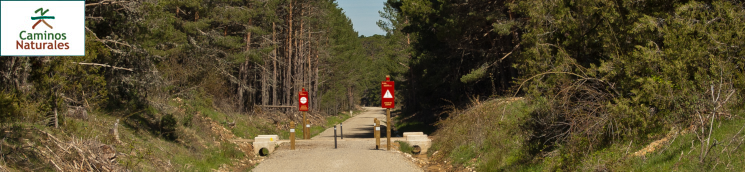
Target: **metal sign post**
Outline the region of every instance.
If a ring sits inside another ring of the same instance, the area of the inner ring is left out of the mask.
[[[381,106],[386,109],[386,117],[387,121],[386,122],[387,146],[387,150],[390,150],[391,144],[391,131],[392,125],[391,127],[390,110],[391,108],[395,108],[395,85],[394,81],[390,81],[390,76],[386,74],[386,81],[382,81],[381,84],[382,91],[381,92],[382,97],[381,98]]]

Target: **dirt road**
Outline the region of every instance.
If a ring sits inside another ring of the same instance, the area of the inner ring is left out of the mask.
[[[288,145],[284,144],[277,150],[270,155],[253,170],[258,172],[269,171],[407,171],[423,171],[407,159],[400,153],[392,151],[385,151],[385,128],[381,127],[382,133],[381,146],[381,150],[375,150],[375,144],[373,139],[373,119],[378,118],[381,122],[382,127],[385,123],[385,109],[374,107],[365,107],[366,111],[349,119],[343,123],[344,129],[344,140],[338,138],[338,149],[334,149],[334,143],[333,139],[334,129],[330,128],[310,140],[304,141],[298,141],[296,144],[296,150],[290,150]]]

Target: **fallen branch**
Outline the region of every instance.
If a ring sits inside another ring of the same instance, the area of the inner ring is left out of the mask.
[[[400,62],[397,62],[408,69],[410,68],[410,67]]]
[[[237,78],[224,70],[225,69],[220,68],[220,65],[215,65],[214,67],[222,74],[226,77],[228,78],[228,80],[234,84],[238,84],[240,88],[246,91],[251,92],[255,91],[255,89],[242,82]],[[215,60],[219,63],[217,64],[224,64],[218,59]]]
[[[107,5],[122,3],[130,2],[128,1],[117,1],[105,0],[97,3],[91,3],[85,4],[86,7],[90,6]]]
[[[105,18],[101,17],[86,17],[86,19],[97,20],[102,20]]]
[[[253,105],[256,106],[271,108],[297,108],[297,106],[285,106],[269,105]]]
[[[91,30],[87,27],[85,27],[86,30],[90,32],[93,37],[98,41],[104,43],[108,42],[112,42],[116,44],[119,44],[124,45],[130,47],[132,46],[130,45],[125,43],[121,43],[117,41],[109,40],[103,40],[98,37],[96,33]],[[123,54],[124,53],[120,50],[115,49],[106,44],[102,44],[105,46],[108,48],[109,48],[109,50],[119,54]]]
[[[111,42],[112,43],[125,46],[129,47],[133,47],[132,46],[126,43],[123,43],[115,40],[107,39],[99,39],[97,40],[103,43]]]
[[[567,72],[546,72],[532,76],[529,78],[525,80],[521,83],[513,96],[514,97],[516,97],[519,92],[519,91],[524,84],[528,81],[531,80],[536,77],[545,75],[550,74],[566,74],[573,75],[579,77],[583,79],[590,79],[588,78],[575,73]],[[598,78],[598,80],[602,82],[602,80],[599,80]]]
[[[505,59],[510,55],[516,50],[519,48],[520,44],[516,45],[513,49],[514,50],[512,50],[504,56],[497,61],[500,62],[504,60]]]
[[[105,64],[93,63],[88,63],[74,62],[70,62],[74,64],[85,65],[97,66],[106,67],[112,68],[118,70],[124,70],[131,71],[133,72],[134,70],[130,68],[126,68],[114,66],[109,65]]]
[[[52,135],[44,131],[37,128],[33,128],[40,132],[46,135],[50,138],[51,138],[55,141],[61,143],[65,143],[63,142],[62,142],[58,139]]]
[[[60,171],[65,171],[63,170],[52,160],[48,160]]]
[[[734,135],[727,145],[723,148],[721,153],[724,153],[727,149],[731,145],[733,141],[737,140],[737,137],[741,135],[740,134],[743,130],[744,128],[745,130],[745,126],[744,124],[742,128],[741,126],[741,129],[737,132],[738,133]],[[739,145],[738,146],[739,148]]]

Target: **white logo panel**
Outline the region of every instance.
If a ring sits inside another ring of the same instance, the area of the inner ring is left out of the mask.
[[[0,1],[0,55],[5,56],[85,56],[85,1],[69,1]]]

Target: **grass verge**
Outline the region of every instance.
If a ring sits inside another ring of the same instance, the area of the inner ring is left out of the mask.
[[[528,137],[522,131],[520,126],[532,110],[523,99],[494,99],[469,108],[470,109],[466,111],[453,110],[452,114],[456,114],[440,123],[441,129],[436,132],[437,138],[433,143],[430,153],[439,152],[439,156],[434,156],[433,159],[440,160],[447,159],[456,166],[471,167],[477,167],[477,171],[494,171],[505,170],[509,171],[520,170],[519,164],[526,162],[528,158],[526,154],[529,145],[526,145]]]
[[[453,109],[451,117],[440,122],[432,148],[428,151],[431,161],[448,163],[457,168],[473,167],[478,171],[560,171],[568,167],[578,171],[737,171],[745,168],[745,141],[745,113],[738,111],[714,121],[710,140],[700,139],[700,128],[683,128],[670,131],[661,131],[657,134],[636,138],[638,140],[618,140],[608,146],[595,150],[589,150],[578,157],[570,157],[565,152],[567,148],[561,145],[551,148],[545,148],[529,141],[531,131],[523,125],[530,119],[530,114],[540,105],[533,105],[522,99],[508,98],[489,100],[470,107],[463,111]],[[703,146],[708,140],[713,146]]]

